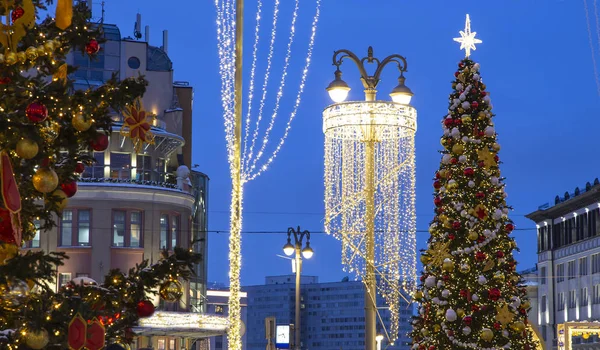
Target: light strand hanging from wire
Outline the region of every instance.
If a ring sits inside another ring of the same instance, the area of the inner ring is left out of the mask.
[[[597,89],[598,96],[600,96],[600,78],[598,72],[596,57],[595,52],[595,48],[591,26],[590,22],[590,18],[587,0],[583,0],[588,36],[588,40],[591,52],[594,76]],[[599,45],[600,43],[600,31],[598,14],[597,7],[597,0],[594,0],[594,12],[596,20],[596,33],[599,39]]]

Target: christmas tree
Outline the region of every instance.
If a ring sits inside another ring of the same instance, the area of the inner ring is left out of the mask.
[[[57,0],[55,18],[38,19],[38,13],[45,12],[53,0],[1,0],[0,5],[0,89],[0,193],[0,349],[59,349],[76,348],[99,349],[106,344],[131,342],[133,336],[131,329],[141,317],[150,316],[155,309],[148,297],[160,288],[160,295],[169,302],[181,296],[182,290],[178,279],[187,279],[200,256],[183,249],[177,249],[152,266],[145,260],[126,273],[116,270],[110,271],[102,283],[83,278],[66,285],[57,292],[51,286],[58,267],[66,257],[64,253],[24,251],[20,249],[24,242],[33,238],[36,230],[44,231],[56,225],[55,219],[77,190],[76,181],[85,168],[93,163],[92,152],[107,149],[112,122],[111,115],[118,113],[127,114],[136,99],[144,94],[147,83],[142,77],[119,81],[115,76],[103,85],[76,91],[68,76],[78,68],[66,65],[66,54],[73,50],[89,55],[92,60],[101,48],[103,26],[89,23],[91,14],[84,1],[74,6],[71,0]]]
[[[476,42],[467,22],[467,29],[461,33],[466,40],[467,58],[459,62],[449,99],[448,113],[443,117],[442,161],[433,181],[435,216],[429,228],[430,236],[427,249],[422,253],[421,260],[424,266],[415,298],[419,305],[418,315],[413,319],[413,349],[536,349],[537,343],[531,330],[527,325],[527,311],[531,308],[512,256],[517,244],[511,236],[514,226],[508,216],[510,209],[505,200],[504,181],[500,173],[498,152],[500,148],[494,126],[490,97],[480,75],[480,66],[467,57]]]

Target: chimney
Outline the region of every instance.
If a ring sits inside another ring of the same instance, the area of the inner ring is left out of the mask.
[[[163,51],[168,54],[168,30],[163,30]]]
[[[150,43],[150,29],[149,25],[146,25],[145,28],[145,39],[147,43]]]
[[[135,29],[135,33],[140,33],[141,35],[141,15],[139,12],[136,17]]]

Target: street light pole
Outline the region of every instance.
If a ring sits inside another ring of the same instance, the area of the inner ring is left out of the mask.
[[[364,301],[365,305],[365,350],[376,350],[376,287],[375,264],[375,232],[376,160],[376,148],[379,141],[376,131],[377,125],[375,117],[371,112],[368,124],[362,127],[362,141],[365,146],[364,162],[365,166],[365,216],[366,228],[365,237],[365,251],[366,274],[363,280],[365,287]],[[355,63],[360,72],[365,94],[365,100],[369,102],[376,101],[377,86],[380,81],[380,77],[383,67],[392,62],[396,63],[400,72],[399,85],[393,89],[390,95],[395,103],[408,104],[413,94],[411,90],[404,85],[405,78],[403,74],[407,69],[407,63],[405,58],[397,54],[390,55],[381,61],[373,56],[373,48],[369,47],[367,56],[361,59],[350,51],[343,49],[334,52],[333,63],[336,67],[335,80],[328,86],[327,90],[334,102],[342,102],[346,98],[350,88],[341,78],[340,67],[344,59],[349,59]],[[368,75],[364,63],[376,63],[376,69],[374,75]]]
[[[294,340],[294,348],[297,350],[301,349],[301,345],[300,337],[301,333],[300,328],[301,321],[300,312],[300,292],[302,260],[302,256],[307,259],[311,258],[314,252],[310,246],[310,232],[307,230],[301,231],[299,225],[295,231],[292,227],[288,228],[287,236],[288,234],[287,242],[283,248],[285,254],[289,256],[295,253],[296,274],[295,295],[295,322],[294,329],[295,333]],[[306,236],[306,246],[302,249],[302,241]],[[291,241],[292,235],[294,238],[294,245]]]

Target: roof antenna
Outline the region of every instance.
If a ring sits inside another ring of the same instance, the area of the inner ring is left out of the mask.
[[[134,27],[134,37],[138,40],[142,38],[141,27],[141,15],[139,12],[136,17],[136,21]]]
[[[105,1],[102,1],[101,4],[101,10],[102,8],[101,15],[101,23],[104,23],[105,13]]]

